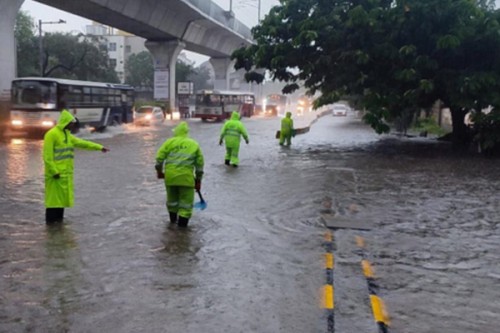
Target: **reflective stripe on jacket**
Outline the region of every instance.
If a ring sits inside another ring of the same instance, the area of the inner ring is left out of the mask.
[[[47,132],[44,137],[43,150],[43,157],[45,169],[45,206],[48,208],[57,208],[72,207],[74,202],[73,189],[74,147],[91,150],[102,150],[102,145],[77,138],[70,133],[65,127],[75,119],[68,111],[63,110],[58,120],[58,124]],[[57,174],[61,175],[58,180],[53,177]]]
[[[247,131],[245,127],[240,120],[240,116],[238,112],[233,112],[230,119],[223,126],[221,130],[220,136],[220,140],[224,140],[227,147],[231,148],[234,147],[239,147],[241,135],[248,142],[248,136]]]
[[[181,186],[194,187],[195,183],[195,177],[200,180],[203,176],[204,158],[201,149],[196,141],[188,137],[189,128],[186,122],[182,122],[173,130],[174,136],[164,142],[157,152],[156,159],[157,169],[163,165],[165,177],[165,184],[168,186]]]

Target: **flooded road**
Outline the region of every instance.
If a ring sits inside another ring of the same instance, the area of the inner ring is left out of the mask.
[[[42,141],[23,138],[6,138],[0,146],[0,332],[327,332],[320,291],[325,281],[322,241],[326,230],[320,214],[327,209],[343,219],[367,223],[371,231],[343,229],[333,231],[335,262],[335,332],[378,332],[371,313],[367,287],[360,265],[362,257],[354,238],[361,235],[366,241],[366,256],[372,264],[391,319],[390,332],[496,332],[496,318],[500,310],[500,255],[498,230],[500,165],[495,160],[455,155],[444,145],[421,139],[399,139],[392,136],[378,136],[353,117],[324,117],[314,124],[309,133],[295,137],[291,148],[280,147],[274,137],[279,119],[244,119],[250,138],[250,145],[242,144],[238,170],[223,166],[224,149],[217,144],[220,125],[190,120],[191,136],[199,141],[205,156],[205,173],[202,190],[209,208],[195,213],[187,231],[168,225],[163,182],[155,178],[154,163],[156,151],[170,133],[173,123],[157,128],[120,127],[101,134],[81,134],[112,149],[109,154],[77,150],[75,161],[75,207],[67,210],[65,224],[49,228],[44,224]],[[303,125],[310,120],[295,120]]]

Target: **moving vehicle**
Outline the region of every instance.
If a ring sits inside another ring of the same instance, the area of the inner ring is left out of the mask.
[[[27,77],[12,80],[11,93],[12,108],[10,112],[10,126],[14,129],[22,129],[30,131],[40,130],[45,131],[54,126],[57,122],[61,109],[60,105],[63,100],[66,104],[66,108],[79,120],[80,126],[88,126],[98,130],[104,130],[106,126],[133,122],[134,89],[130,86],[121,84],[104,83],[41,77]]]
[[[149,125],[163,123],[165,120],[165,114],[161,107],[153,106],[141,106],[135,111],[134,116],[134,124],[141,125]]]
[[[213,120],[219,121],[230,118],[232,112],[236,111],[240,113],[241,117],[250,117],[254,114],[255,98],[253,93],[249,92],[230,91],[210,90],[201,90],[196,93],[195,112],[193,117],[202,119],[202,121]]]
[[[280,116],[284,117],[286,112],[288,102],[288,98],[286,95],[280,94],[269,94],[266,98],[266,105],[267,103],[266,111],[266,115],[276,116]],[[271,110],[267,109],[271,106]],[[271,114],[269,114],[269,111],[271,111]]]
[[[343,104],[334,104],[332,107],[332,115],[335,116],[347,116],[347,106]]]

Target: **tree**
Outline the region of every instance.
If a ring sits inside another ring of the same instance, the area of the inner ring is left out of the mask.
[[[35,32],[35,26],[32,18],[25,11],[19,11],[16,18],[16,22],[14,31],[17,50],[17,76],[21,77],[26,76],[35,76],[39,75],[38,45],[36,41]]]
[[[139,53],[130,55],[125,65],[126,75],[126,83],[138,88],[143,88],[147,90],[152,90],[154,87],[154,71],[153,60],[150,53],[147,51],[143,51]],[[210,77],[208,71],[204,71],[199,68],[192,68],[194,67],[181,61],[177,61],[176,66],[176,82],[189,81],[194,81],[195,90],[205,88]]]
[[[153,78],[154,74],[153,60],[151,54],[147,51],[143,51],[136,54],[131,54],[127,59],[125,66],[125,82],[128,84],[137,88],[143,88],[147,90],[152,90],[154,86]]]
[[[48,33],[43,36],[44,55],[43,72],[42,76],[49,76],[53,77],[105,82],[119,82],[117,75],[110,63],[105,46],[97,37],[80,35],[76,36],[68,33]],[[35,26],[33,18],[21,10],[16,17],[15,35],[17,43],[18,76],[40,76],[38,38],[35,34]]]
[[[44,47],[45,53],[44,76],[92,81],[117,83],[119,80],[114,68],[111,66],[105,43],[97,37],[93,36],[76,35],[57,33],[44,35]]]
[[[389,131],[387,122],[430,106],[439,98],[451,109],[453,120],[453,136],[456,143],[464,143],[466,139],[466,128],[463,122],[465,114],[472,109],[478,110],[485,105],[498,105],[500,70],[498,54],[500,43],[498,12],[491,9],[491,1],[451,0],[350,0],[282,0],[252,32],[257,44],[234,51],[232,58],[236,60],[236,69],[244,68],[248,71],[247,80],[261,82],[264,76],[250,70],[255,67],[268,69],[272,78],[287,82],[283,92],[288,93],[297,89],[302,80],[310,95],[321,92],[321,96],[315,102],[316,107],[337,101],[343,96],[358,96],[361,104],[369,111],[365,119],[379,133]]]

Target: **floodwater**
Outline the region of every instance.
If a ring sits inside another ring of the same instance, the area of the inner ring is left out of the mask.
[[[348,333],[378,332],[371,313],[368,290],[360,265],[362,257],[354,238],[361,235],[366,241],[365,255],[373,267],[382,298],[391,317],[390,332],[417,333],[498,332],[496,319],[500,310],[500,236],[498,231],[500,167],[498,161],[453,153],[446,144],[427,139],[401,139],[391,135],[377,136],[354,116],[334,117],[327,115],[314,124],[309,133],[295,137],[291,148],[280,147],[274,137],[279,119],[244,119],[250,136],[250,145],[242,144],[239,169],[223,166],[224,149],[217,144],[220,125],[190,120],[192,136],[200,142],[206,161],[202,191],[209,208],[196,212],[186,231],[168,224],[163,183],[154,176],[155,151],[170,134],[173,122],[159,127],[120,127],[101,134],[82,133],[81,137],[99,142],[112,149],[108,154],[78,150],[75,161],[75,208],[67,209],[64,224],[48,227],[44,224],[42,141],[23,137],[6,137],[0,144],[0,332],[298,332],[326,332],[327,324],[321,305],[321,288],[325,281],[323,237],[327,230],[321,216],[326,210],[343,219],[371,226],[369,231],[346,229],[334,230],[335,332]],[[295,119],[302,126],[311,119]]]

